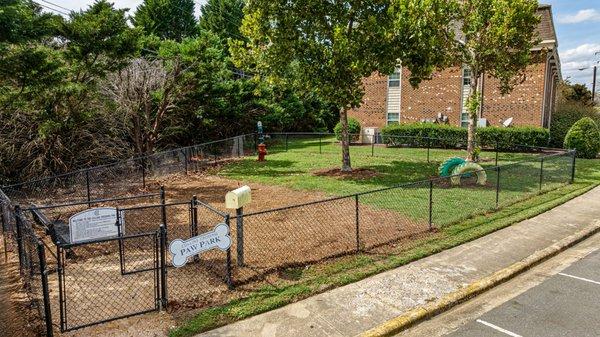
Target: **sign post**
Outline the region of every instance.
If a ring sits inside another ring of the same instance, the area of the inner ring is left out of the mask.
[[[237,262],[238,266],[244,266],[244,245],[243,222],[243,206],[247,204],[251,201],[251,190],[249,186],[243,186],[227,193],[225,198],[226,200],[226,208],[232,209],[236,209],[236,231],[237,245],[236,249],[237,257]]]

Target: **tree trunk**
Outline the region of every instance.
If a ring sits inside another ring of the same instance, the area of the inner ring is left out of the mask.
[[[342,128],[341,133],[342,155],[342,165],[341,172],[352,172],[351,164],[349,146],[350,148],[350,137],[348,127],[347,109],[343,108],[340,111],[340,121]]]
[[[469,97],[467,107],[469,114],[469,121],[467,133],[467,161],[477,161],[478,159],[475,152],[476,144],[475,140],[476,134],[476,128],[478,120],[479,102],[480,104],[478,89],[479,73],[473,71],[471,75],[471,80]]]

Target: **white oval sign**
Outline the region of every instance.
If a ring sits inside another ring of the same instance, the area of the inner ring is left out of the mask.
[[[85,210],[70,217],[69,222],[70,235],[71,243],[75,243],[100,239],[115,237],[119,236],[119,231],[116,225],[117,219],[117,212],[116,208],[108,207],[103,207]],[[122,230],[123,232],[124,221],[121,221]]]

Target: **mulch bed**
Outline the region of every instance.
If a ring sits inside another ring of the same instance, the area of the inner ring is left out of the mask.
[[[350,172],[346,172],[342,171],[338,168],[329,168],[325,169],[317,170],[312,172],[313,175],[318,176],[331,177],[343,179],[353,179],[364,180],[369,179],[380,176],[381,174],[373,170],[364,168],[358,168],[354,169]]]

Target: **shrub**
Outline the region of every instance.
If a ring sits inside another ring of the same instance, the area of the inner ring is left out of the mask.
[[[550,130],[550,146],[555,147],[562,147],[564,144],[564,140],[569,130],[576,122],[585,117],[593,118],[596,123],[600,125],[600,113],[594,111],[593,107],[588,106],[579,102],[563,101],[557,105],[556,111],[552,115]]]
[[[591,159],[596,158],[600,149],[600,131],[597,125],[592,118],[586,117],[576,122],[568,132],[565,138],[564,143],[565,148],[577,150],[577,157]]]
[[[353,143],[354,142],[358,141],[360,137],[361,126],[357,119],[352,118],[348,118],[348,130],[350,135],[350,139]],[[338,122],[334,128],[334,132],[338,140],[341,140],[342,127],[341,122]]]
[[[391,125],[382,129],[383,140],[386,144],[391,145],[405,144],[411,146],[426,146],[430,138],[432,147],[447,148],[465,147],[467,138],[467,129],[456,126],[445,125],[426,123],[419,123],[417,124],[409,124]],[[495,148],[497,143],[500,150],[513,151],[522,150],[521,145],[536,147],[544,147],[548,145],[549,131],[543,128],[533,127],[513,127],[509,128],[491,127],[477,128],[477,132],[478,146],[486,148]]]
[[[413,146],[426,146],[429,137],[431,140],[432,146],[444,148],[454,148],[466,144],[467,134],[467,129],[455,126],[427,123],[416,123],[414,124],[395,124],[385,127],[381,130],[383,142],[392,146],[402,144]]]
[[[496,147],[496,142],[499,149],[503,151],[516,151],[523,149],[519,146],[534,147],[548,147],[549,131],[546,129],[538,127],[512,127],[508,128],[500,127],[477,128],[477,136],[480,144],[484,147]]]

